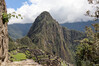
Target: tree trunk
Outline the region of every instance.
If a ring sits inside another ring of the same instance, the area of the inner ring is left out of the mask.
[[[0,66],[2,66],[2,64],[6,64],[6,63],[8,60],[8,34],[7,23],[3,24],[4,23],[2,19],[2,13],[7,13],[6,7],[5,0],[0,0]]]

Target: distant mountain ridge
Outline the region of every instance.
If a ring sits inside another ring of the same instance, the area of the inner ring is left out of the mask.
[[[16,24],[12,24],[8,25],[8,32],[11,38],[14,39],[18,39],[24,37],[28,32],[32,24],[33,23],[28,23],[24,24],[14,23]]]
[[[16,39],[24,37],[28,32],[30,28],[32,25],[32,23],[21,24],[19,23],[14,23],[16,24],[12,24],[8,25],[8,32],[11,37],[11,38]],[[60,25],[72,30],[77,30],[78,31],[85,32],[85,26],[91,26],[92,28],[91,24],[98,23],[99,23],[99,21],[90,21],[86,22],[82,22],[68,23],[60,24]]]
[[[92,25],[90,24],[99,23],[99,21],[89,21],[87,22],[78,22],[72,23],[68,23],[60,24],[63,26],[68,28],[69,29],[75,30],[83,32],[85,32],[85,26],[91,26],[92,28]]]

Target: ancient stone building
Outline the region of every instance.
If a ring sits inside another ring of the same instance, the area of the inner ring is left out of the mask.
[[[6,7],[5,0],[0,0],[0,66],[2,66],[2,63],[4,65],[8,60],[8,36],[7,23],[4,23],[3,19],[2,18],[2,13],[6,13],[7,12]]]

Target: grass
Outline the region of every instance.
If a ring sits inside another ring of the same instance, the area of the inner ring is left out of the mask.
[[[36,61],[36,57],[32,57],[33,60]]]
[[[11,58],[11,60],[16,61],[21,61],[27,59],[25,54],[23,53],[18,53],[15,55],[10,55],[14,58]]]
[[[61,66],[67,66],[67,64],[63,62],[61,62]]]
[[[48,59],[48,55],[44,56],[46,55],[41,55],[37,56],[38,58],[38,60],[43,59]],[[32,57],[32,59],[36,61],[36,57]]]
[[[15,50],[14,50],[10,52],[11,54],[16,53],[18,52]]]
[[[48,58],[48,55],[39,55],[38,58]]]

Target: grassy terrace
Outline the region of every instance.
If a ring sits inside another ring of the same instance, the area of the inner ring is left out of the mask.
[[[10,55],[12,56],[11,60],[16,61],[21,61],[27,59],[25,54],[23,53],[18,53],[14,55]]]
[[[61,61],[61,66],[68,66],[66,63],[62,62]]]

